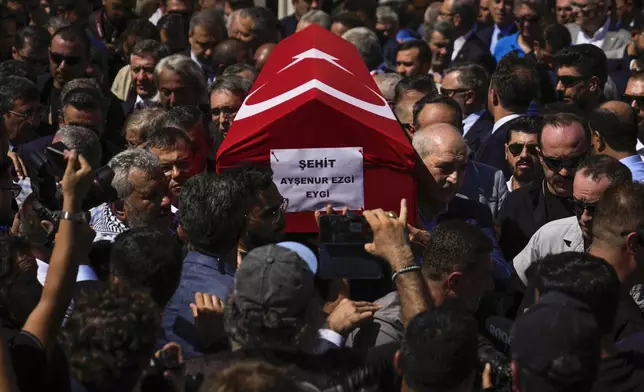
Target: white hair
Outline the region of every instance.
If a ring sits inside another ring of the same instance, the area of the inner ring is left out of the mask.
[[[102,155],[102,149],[100,141],[95,132],[87,128],[80,126],[62,125],[55,134],[55,139],[61,142],[70,150],[74,149],[86,159],[91,167],[95,170],[100,166]]]
[[[300,21],[303,25],[307,26],[311,24],[317,24],[326,29],[326,30],[330,30],[333,21],[330,15],[323,11],[319,10],[311,10],[305,14],[301,17]]]
[[[378,37],[373,31],[365,27],[357,27],[349,30],[343,34],[342,38],[356,46],[368,69],[371,71],[377,68],[383,61],[383,57]]]
[[[447,129],[461,135],[460,130],[450,124],[444,123],[436,123],[438,124],[433,124],[415,132],[412,139],[412,145],[420,157],[423,160],[427,157],[432,155],[434,151],[435,141],[435,131]]]
[[[376,10],[376,20],[378,24],[393,25],[398,26],[399,22],[399,18],[397,13],[389,6],[379,6]]]
[[[175,54],[161,59],[157,64],[154,70],[154,76],[156,85],[159,86],[159,76],[162,70],[167,70],[176,73],[191,86],[195,89],[195,94],[200,98],[204,96],[207,87],[207,83],[202,68],[194,61],[189,57],[179,54]]]
[[[147,150],[141,149],[128,149],[116,155],[109,161],[108,165],[114,172],[114,177],[111,184],[113,188],[117,191],[118,199],[124,201],[130,196],[134,189],[130,176],[134,170],[141,170],[147,178],[153,177],[155,171],[161,171],[161,163],[158,157],[153,153]]]
[[[384,98],[389,102],[393,102],[395,98],[395,88],[397,84],[403,77],[396,73],[387,73],[385,74],[374,75],[374,80]]]

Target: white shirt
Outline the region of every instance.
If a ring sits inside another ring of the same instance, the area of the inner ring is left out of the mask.
[[[519,278],[527,285],[528,283],[525,273],[529,266],[550,254],[558,254],[569,251],[580,252],[584,252],[584,244],[583,235],[576,216],[573,216],[549,222],[541,227],[530,239],[526,247],[513,259],[513,264]]]
[[[134,109],[139,110],[155,107],[157,105],[155,105],[151,103],[152,101],[148,99],[145,99],[141,97],[137,94],[136,99],[134,105]]]
[[[502,126],[506,123],[512,120],[522,116],[521,114],[511,114],[502,118],[495,122],[492,130],[492,134],[493,134]]]
[[[463,119],[462,123],[463,127],[463,136],[465,136],[471,128],[478,120],[482,115],[485,109],[482,110],[478,112],[472,113],[464,119]]]
[[[501,30],[495,23],[491,39],[490,47],[490,51],[493,55],[495,53],[495,49],[497,45],[498,41],[499,34],[501,33]]]
[[[511,176],[511,177],[506,183],[507,187],[509,192],[512,192],[513,191],[512,186],[513,176]]]
[[[76,282],[88,281],[93,280],[98,280],[97,276],[91,267],[87,265],[79,265]],[[46,278],[48,272],[49,264],[39,259],[36,259],[37,265],[38,265],[37,276],[38,281],[44,286]]]
[[[609,28],[610,22],[610,18],[607,18],[605,23],[600,29],[596,31],[593,37],[588,37],[581,29],[578,33],[576,43],[577,45],[582,44],[591,44],[597,47],[601,48]]]
[[[163,10],[162,12],[161,8],[157,8],[157,9],[154,14],[153,13],[149,19],[149,20],[152,24],[156,26],[158,22],[163,15]]]
[[[451,59],[453,61],[455,60],[458,55],[458,54],[466,42],[469,38],[474,32],[474,28],[473,28],[464,35],[458,38],[454,41],[452,54]]]

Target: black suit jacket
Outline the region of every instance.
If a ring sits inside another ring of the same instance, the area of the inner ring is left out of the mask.
[[[493,127],[494,122],[492,118],[486,109],[481,116],[472,126],[464,137],[470,148],[472,152],[476,153],[480,147],[483,141],[491,131]]]
[[[485,45],[489,53],[493,33],[494,31],[494,24],[488,27],[479,31],[477,35],[479,38]],[[510,30],[505,36],[510,35],[516,33],[517,29],[516,25],[513,23]]]
[[[509,130],[509,124],[512,121],[508,121],[493,133],[490,129],[490,132],[483,140],[477,151],[475,158],[476,161],[492,166],[500,170],[504,170],[505,179],[509,179],[511,175],[509,168],[507,166],[505,158],[505,144]]]
[[[489,46],[486,46],[475,33],[470,35],[470,36],[458,53],[452,64],[465,63],[471,63],[478,64],[484,67],[489,73],[493,72],[496,66],[496,62],[494,58],[490,53]]]

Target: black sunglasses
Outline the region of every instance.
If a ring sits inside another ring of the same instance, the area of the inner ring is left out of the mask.
[[[62,54],[51,52],[50,55],[52,61],[56,64],[60,64],[64,61],[67,65],[71,66],[75,66],[81,62],[81,57],[79,56],[66,56]]]
[[[563,169],[571,170],[576,168],[584,159],[586,155],[582,155],[565,159],[548,157],[542,155],[541,157],[543,161],[548,168],[556,173],[558,173]]]
[[[529,144],[513,143],[508,145],[508,149],[511,154],[515,157],[519,156],[523,151],[524,147],[525,149],[526,147],[528,154],[535,156],[537,153],[537,144]]]
[[[585,80],[586,80],[586,78],[581,76],[558,76],[557,78],[558,82],[561,82],[563,86],[567,88],[572,87],[577,84]]]
[[[637,107],[640,108],[644,108],[644,96],[640,96],[624,94],[623,99],[624,102],[630,105],[634,102],[636,102]]]
[[[584,211],[588,211],[588,215],[592,216],[594,215],[597,204],[598,203],[587,203],[583,201],[574,198],[571,200],[572,204],[573,210],[576,216],[579,217],[583,215]]]
[[[516,19],[518,23],[522,25],[523,24],[526,22],[533,24],[533,23],[537,23],[540,21],[540,17],[537,15],[531,15],[533,16],[529,16],[517,17]]]

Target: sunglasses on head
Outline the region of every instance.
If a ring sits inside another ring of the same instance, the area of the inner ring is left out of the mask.
[[[587,203],[581,200],[575,199],[573,197],[572,202],[573,210],[575,214],[579,217],[583,215],[584,211],[587,211],[588,215],[592,216],[594,215],[597,203]]]
[[[585,157],[585,155],[576,156],[576,157],[562,159],[560,158],[547,157],[542,155],[543,161],[548,168],[558,174],[562,169],[570,170],[575,169],[582,162]]]
[[[72,66],[79,64],[81,60],[81,56],[66,56],[62,54],[52,52],[51,51],[50,56],[52,60],[55,64],[60,64],[64,61],[67,65]]]
[[[537,153],[537,144],[527,144],[517,143],[513,143],[508,145],[508,149],[511,154],[515,157],[519,156],[523,151],[525,147],[526,150],[527,149],[528,154],[532,155],[536,155]]]

